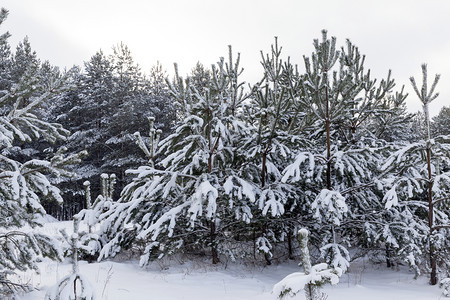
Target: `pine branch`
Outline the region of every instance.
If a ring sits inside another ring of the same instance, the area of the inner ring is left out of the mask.
[[[341,192],[341,195],[345,195],[351,193],[360,189],[362,189],[375,185],[375,182],[373,181],[368,183],[356,186],[346,189]]]
[[[449,200],[450,200],[450,197],[445,197],[443,198],[437,199],[432,202],[433,204],[434,205],[442,201]]]

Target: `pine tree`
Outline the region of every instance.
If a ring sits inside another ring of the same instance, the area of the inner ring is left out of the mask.
[[[282,176],[281,172],[287,166],[286,161],[292,158],[294,147],[304,146],[308,143],[294,134],[294,126],[297,131],[304,127],[300,120],[304,113],[294,99],[303,92],[296,89],[294,75],[289,61],[284,62],[281,57],[281,48],[276,37],[275,42],[272,46],[270,53],[265,55],[261,52],[264,75],[261,81],[252,87],[252,94],[249,102],[244,108],[244,116],[247,122],[252,125],[251,135],[243,136],[241,150],[245,155],[242,173],[249,173],[254,184],[258,186],[257,199],[258,206],[254,209],[252,222],[255,239],[256,250],[263,253],[267,264],[271,263],[275,244],[284,240],[287,234],[289,256],[293,255],[291,240],[298,219],[300,198],[292,186],[281,181]]]
[[[61,148],[47,159],[17,160],[14,155],[14,149],[20,148],[24,143],[39,139],[53,142],[66,139],[68,132],[59,124],[42,121],[34,113],[37,107],[46,101],[54,100],[71,85],[67,82],[68,74],[46,86],[40,84],[41,80],[38,62],[33,60],[26,67],[22,75],[15,83],[12,79],[8,89],[3,91],[0,100],[0,204],[2,208],[0,214],[0,245],[0,294],[7,295],[22,289],[28,289],[28,286],[13,282],[9,278],[17,270],[37,269],[37,262],[41,256],[48,256],[54,258],[61,258],[62,254],[57,242],[53,238],[41,233],[21,230],[23,226],[35,227],[41,225],[45,211],[41,204],[41,199],[53,199],[58,202],[62,202],[59,189],[50,182],[46,174],[54,174],[55,176],[70,175],[65,169],[65,165],[79,162],[79,155],[64,156],[65,149]],[[0,44],[5,44],[8,35],[2,35]],[[1,22],[6,17],[7,11],[1,10]]]
[[[39,64],[39,60],[35,51],[32,50],[31,45],[28,40],[28,37],[26,37],[22,42],[17,45],[12,61],[12,65],[13,67],[11,71],[12,79],[13,81],[17,81],[23,76],[27,69],[29,65],[34,64],[36,65]]]
[[[156,107],[152,108],[153,116],[158,122],[155,127],[162,131],[163,137],[167,136],[171,131],[175,123],[176,117],[175,109],[166,80],[168,76],[162,65],[158,61],[150,70],[145,86],[147,97],[151,98],[153,103]]]
[[[396,92],[394,95],[390,94],[384,95],[380,104],[376,112],[371,115],[368,121],[364,126],[368,133],[372,133],[374,138],[379,140],[383,140],[387,142],[392,142],[401,140],[405,142],[415,134],[412,123],[415,115],[407,112],[406,101],[408,94],[403,94],[403,87],[400,92]]]
[[[300,103],[306,107],[307,115],[303,117],[309,125],[300,135],[307,140],[314,141],[308,147],[296,149],[296,156],[284,170],[282,182],[297,183],[297,187],[302,191],[306,191],[303,205],[310,209],[309,220],[318,220],[319,224],[313,224],[312,239],[321,249],[322,255],[328,258],[327,262],[345,271],[349,264],[349,252],[342,244],[352,245],[367,243],[368,229],[379,221],[378,213],[374,213],[382,210],[380,203],[380,194],[377,189],[380,173],[377,166],[389,150],[381,134],[376,135],[368,130],[377,118],[385,119],[394,112],[386,112],[386,101],[393,101],[399,108],[394,118],[402,120],[404,111],[400,108],[406,96],[398,92],[393,99],[389,96],[395,85],[389,71],[387,78],[376,85],[376,81],[370,77],[370,70],[365,70],[364,64],[365,58],[349,40],[339,52],[336,46],[336,38],[327,38],[327,31],[322,31],[322,41],[314,40],[315,50],[310,57],[304,57],[306,73],[298,78],[298,86],[303,86],[303,95],[297,98]],[[354,230],[361,227],[361,231]]]
[[[74,171],[78,173],[77,177],[63,183],[62,187],[64,195],[68,201],[67,208],[68,212],[63,218],[70,217],[84,207],[83,191],[83,182],[87,180],[92,182],[91,189],[94,194],[101,193],[101,187],[96,179],[103,173],[118,172],[117,192],[121,190],[127,181],[124,172],[127,168],[133,168],[145,163],[145,157],[135,145],[133,135],[138,128],[144,135],[148,117],[157,117],[156,126],[163,131],[164,136],[168,135],[175,118],[174,108],[169,99],[169,92],[165,79],[166,75],[159,64],[151,69],[148,79],[142,74],[138,65],[134,63],[130,50],[125,45],[121,44],[114,48],[114,55],[107,56],[100,50],[85,64],[84,70],[74,74],[75,88],[66,93],[64,97],[51,108],[49,118],[58,121],[73,132],[68,141],[67,146],[70,152],[75,152],[86,149],[90,153]]]
[[[249,222],[251,218],[251,204],[255,202],[254,186],[237,172],[234,160],[238,145],[238,137],[245,136],[245,125],[239,120],[238,111],[245,98],[241,91],[242,83],[237,79],[241,72],[239,68],[239,56],[234,62],[230,48],[228,63],[223,58],[212,68],[211,77],[206,86],[199,90],[192,84],[190,78],[184,80],[177,74],[171,88],[171,92],[178,105],[178,115],[180,119],[177,123],[174,133],[162,140],[156,149],[156,138],[150,137],[152,144],[144,147],[142,140],[137,140],[150,161],[149,165],[127,172],[135,176],[132,182],[122,191],[122,195],[105,220],[104,235],[109,236],[109,241],[102,250],[101,257],[105,258],[114,254],[121,250],[121,246],[130,242],[129,237],[136,237],[136,241],[145,243],[145,249],[140,262],[145,266],[151,259],[179,251],[203,251],[209,247],[213,263],[219,263],[219,254],[227,251],[220,243],[232,234],[233,225],[240,222]],[[149,149],[155,151],[154,157]],[[152,128],[150,134],[156,133]]]
[[[8,38],[10,37],[10,32],[6,32],[0,35],[0,97],[4,96],[4,95],[9,89],[11,85],[11,53],[10,46],[8,42]],[[0,14],[0,26],[4,22],[8,15],[8,11],[1,7]]]
[[[112,92],[112,97],[109,101],[109,113],[106,126],[107,130],[107,134],[105,142],[105,146],[109,149],[103,153],[101,170],[105,173],[115,172],[117,175],[117,184],[119,189],[122,189],[126,182],[125,175],[125,170],[132,167],[143,164],[145,160],[142,156],[140,150],[135,147],[134,140],[132,135],[138,128],[145,128],[148,117],[153,115],[152,110],[154,104],[151,98],[146,96],[144,92],[144,80],[139,67],[134,61],[131,52],[127,46],[122,43],[112,48],[114,53],[110,58],[111,64],[113,68],[113,80],[114,84]]]
[[[450,107],[444,106],[440,111],[438,115],[432,118],[431,127],[431,131],[433,136],[444,135],[450,135]]]
[[[114,83],[113,78],[113,69],[110,61],[100,50],[85,63],[84,72],[78,69],[73,75],[74,87],[65,93],[61,99],[52,106],[49,112],[48,118],[61,123],[72,132],[65,145],[70,153],[74,153],[84,150],[88,150],[88,154],[83,160],[81,164],[76,166],[72,171],[78,173],[76,177],[65,180],[61,183],[61,188],[67,203],[62,218],[67,219],[84,207],[82,190],[84,181],[93,181],[92,190],[97,194],[101,189],[96,180],[102,173],[103,158],[109,149],[105,144],[108,137],[108,125],[112,107],[110,103],[113,96]]]
[[[430,122],[428,106],[439,94],[434,92],[439,79],[437,74],[430,90],[428,90],[426,65],[422,65],[423,85],[419,91],[414,78],[411,77],[411,82],[416,93],[423,104],[424,110],[426,140],[420,140],[397,149],[384,164],[383,169],[386,173],[385,186],[387,190],[384,197],[386,207],[392,216],[390,224],[386,228],[388,240],[396,251],[415,269],[418,274],[424,269],[430,271],[430,283],[435,286],[438,277],[439,265],[445,270],[449,265],[448,238],[449,216],[448,195],[450,188],[449,170],[444,170],[443,166],[448,165],[450,157],[450,141],[448,136],[431,137]],[[428,255],[428,263],[424,265],[424,255]]]

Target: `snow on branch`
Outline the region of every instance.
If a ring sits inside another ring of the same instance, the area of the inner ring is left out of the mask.
[[[280,182],[286,183],[290,178],[292,182],[296,182],[300,180],[304,177],[308,178],[313,176],[314,166],[315,168],[314,156],[312,153],[306,152],[300,152],[297,156],[294,162],[287,167],[283,172],[283,176]],[[309,159],[309,165],[305,166],[307,162]]]
[[[315,199],[311,205],[311,207],[315,212],[313,216],[321,222],[323,216],[329,221],[333,224],[339,226],[341,221],[347,213],[348,209],[345,198],[338,191],[334,191],[326,189],[323,189]]]

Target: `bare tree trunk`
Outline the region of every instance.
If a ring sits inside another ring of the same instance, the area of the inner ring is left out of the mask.
[[[389,245],[387,243],[385,248],[386,254],[386,264],[387,268],[395,267],[394,266],[394,264],[392,260],[392,251]]]

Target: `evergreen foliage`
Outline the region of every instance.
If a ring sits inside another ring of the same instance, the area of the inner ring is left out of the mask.
[[[101,251],[101,258],[108,258],[134,243],[142,243],[146,246],[141,261],[143,265],[163,254],[181,251],[202,251],[209,247],[214,263],[218,262],[219,254],[235,259],[239,243],[246,250],[239,253],[245,255],[261,253],[269,265],[276,249],[282,255],[292,256],[296,228],[307,225],[313,231],[312,242],[329,264],[344,270],[348,267],[350,258],[347,247],[361,247],[384,246],[389,260],[390,239],[386,233],[385,218],[390,222],[392,217],[383,204],[383,191],[388,185],[383,179],[385,170],[378,167],[397,148],[392,142],[407,143],[399,124],[410,121],[411,115],[406,114],[404,103],[406,96],[401,92],[393,93],[395,82],[389,75],[377,85],[364,68],[364,57],[350,41],[339,51],[336,47],[336,40],[323,32],[322,41],[314,41],[315,51],[310,58],[305,57],[306,74],[300,74],[296,66],[281,59],[281,50],[276,39],[269,55],[262,54],[263,79],[251,88],[250,94],[244,96],[240,90],[238,61],[233,62],[231,51],[227,63],[222,59],[208,71],[198,63],[191,76],[184,80],[177,74],[170,88],[176,102],[178,122],[173,133],[158,144],[154,128],[150,130],[151,145],[146,145],[140,134],[136,134],[139,146],[149,158],[149,164],[128,172],[136,177],[123,191],[121,198],[106,215],[102,234],[108,242]]]
[[[157,117],[157,126],[167,136],[175,118],[173,107],[169,99],[169,93],[162,67],[158,64],[153,67],[148,78],[142,74],[140,68],[134,61],[130,51],[126,45],[120,44],[113,48],[113,55],[107,56],[100,50],[86,62],[84,70],[74,74],[73,80],[76,84],[75,88],[67,92],[49,111],[48,118],[58,121],[72,132],[66,144],[70,152],[76,152],[82,150],[88,150],[88,155],[76,169],[77,177],[61,183],[61,187],[69,209],[69,204],[76,209],[64,214],[62,218],[69,218],[84,207],[83,192],[83,182],[88,181],[92,182],[91,190],[96,193],[101,193],[101,187],[96,180],[102,173],[117,173],[117,191],[121,190],[127,181],[125,170],[145,163],[146,159],[134,142],[133,134],[139,129],[143,135],[146,127],[148,117]]]
[[[381,174],[378,168],[379,163],[388,152],[387,141],[382,136],[392,139],[395,131],[373,132],[374,124],[389,118],[400,120],[405,119],[402,115],[405,96],[400,93],[390,96],[395,84],[390,74],[376,86],[375,80],[370,77],[370,71],[364,69],[364,57],[350,41],[339,51],[336,46],[336,38],[327,38],[327,31],[322,31],[322,41],[314,40],[315,50],[310,57],[304,57],[306,73],[299,78],[304,94],[298,99],[305,108],[307,114],[304,118],[310,125],[301,134],[307,140],[314,141],[311,145],[296,150],[293,162],[284,169],[282,181],[296,185],[301,193],[305,194],[304,204],[309,212],[309,220],[319,221],[311,224],[313,234],[312,241],[321,251],[321,255],[327,258],[328,263],[345,271],[349,264],[350,257],[345,245],[364,245],[371,241],[366,238],[372,236],[373,232],[380,222],[379,216],[383,209],[377,183]],[[399,109],[387,111],[386,106],[396,102]]]
[[[387,175],[385,181],[386,192],[383,200],[391,218],[386,220],[385,234],[387,243],[415,269],[418,275],[423,270],[430,271],[430,281],[432,285],[437,284],[439,266],[445,272],[449,266],[449,246],[448,233],[450,212],[448,203],[450,190],[450,172],[443,167],[449,164],[450,156],[450,140],[448,136],[439,136],[432,139],[430,119],[428,113],[428,104],[438,96],[434,91],[439,79],[437,74],[429,91],[427,87],[427,72],[426,65],[422,65],[423,81],[422,87],[419,91],[414,78],[410,78],[415,91],[423,104],[424,110],[426,139],[417,141],[399,148],[391,155],[382,168]]]
[[[431,127],[432,136],[446,135],[450,135],[450,107],[444,106],[440,111],[438,115],[432,118]]]
[[[5,46],[8,34],[2,34],[0,44],[4,45],[0,56],[10,61],[2,65],[11,67],[0,75],[4,84],[0,99],[0,245],[0,293],[3,297],[16,292],[20,289],[28,289],[28,286],[15,283],[10,280],[17,270],[23,271],[29,269],[37,270],[37,262],[41,257],[46,256],[58,259],[62,259],[62,254],[57,242],[52,237],[33,231],[36,226],[42,225],[43,219],[46,213],[42,205],[44,199],[61,203],[63,199],[58,188],[49,181],[48,175],[58,176],[71,176],[70,172],[65,169],[67,165],[79,162],[80,154],[65,155],[65,148],[60,148],[54,153],[48,152],[45,159],[33,159],[18,155],[23,151],[25,143],[29,143],[38,140],[54,143],[59,140],[66,140],[68,133],[60,124],[45,122],[37,116],[36,110],[45,103],[49,101],[54,101],[66,90],[71,86],[69,80],[70,72],[59,77],[45,78],[41,70],[41,65],[29,49],[29,45],[26,41],[18,47],[15,57],[9,56],[9,48]],[[4,20],[7,14],[7,10],[2,10],[0,14],[0,21]]]
[[[388,267],[406,262],[418,273],[430,272],[432,285],[450,274],[449,248],[450,141],[447,106],[431,121],[428,110],[439,78],[428,89],[426,65],[423,69],[422,89],[411,79],[414,90],[424,106],[423,113],[409,114],[406,110],[404,88],[397,92],[390,70],[382,81],[372,78],[358,47],[348,40],[340,49],[336,39],[323,30],[321,38],[313,41],[314,49],[310,56],[303,56],[304,72],[282,56],[282,49],[276,38],[268,53],[261,52],[262,78],[247,89],[241,79],[240,56],[231,51],[208,69],[199,62],[185,79],[180,75],[175,64],[175,77],[171,82],[158,62],[145,77],[125,44],[118,44],[109,57],[99,50],[81,67],[62,72],[48,62],[41,62],[26,37],[12,53],[8,41],[9,33],[0,35],[0,252],[0,296],[7,296],[30,287],[10,281],[16,270],[37,269],[37,260],[43,256],[62,258],[62,252],[56,241],[31,229],[42,224],[47,208],[63,220],[74,216],[74,234],[68,241],[74,264],[73,274],[66,277],[47,295],[47,299],[76,299],[79,291],[85,299],[94,299],[90,289],[78,289],[85,284],[77,266],[77,259],[106,259],[126,250],[139,251],[141,267],[167,255],[181,253],[210,256],[214,265],[222,260],[260,259],[266,263],[302,255],[305,272],[291,274],[277,285],[276,292],[281,298],[305,290],[308,300],[323,297],[318,288],[324,282],[336,283],[354,256],[375,252],[384,254]],[[87,232],[77,234],[80,220],[87,224]],[[79,162],[83,150],[89,150],[86,159],[77,166],[67,166]],[[0,25],[8,14],[3,8],[0,12]]]
[[[231,218],[239,222],[249,222],[251,214],[250,204],[255,201],[255,197],[252,184],[241,178],[234,163],[238,155],[238,136],[242,136],[246,125],[238,119],[239,108],[245,98],[241,89],[242,83],[238,82],[239,71],[239,56],[234,62],[230,48],[228,64],[222,59],[212,68],[211,77],[204,88],[199,90],[192,84],[189,77],[185,82],[177,73],[174,83],[170,87],[177,104],[180,121],[176,125],[174,133],[162,140],[156,149],[157,138],[150,136],[152,142],[149,146],[156,154],[149,156],[151,163],[138,169],[128,171],[136,177],[122,192],[121,197],[105,221],[108,225],[104,234],[112,235],[112,240],[102,249],[101,256],[105,258],[115,254],[130,236],[134,236],[145,244],[145,250],[140,263],[144,265],[158,252],[171,253],[179,249],[186,251],[210,247],[213,263],[219,262],[218,243],[232,233],[227,221]],[[149,151],[145,149],[141,142],[141,147],[149,155]],[[150,134],[154,134],[155,130],[151,127]],[[162,157],[155,162],[157,156]]]
[[[79,236],[79,224],[80,220],[78,217],[74,217],[74,229],[73,234],[69,237],[64,231],[62,232],[67,241],[70,243],[72,255],[72,274],[65,276],[53,287],[45,294],[45,300],[96,300],[96,294],[88,280],[81,274],[80,274],[78,262]]]
[[[304,57],[306,73],[300,74],[296,66],[282,59],[277,39],[268,54],[262,54],[263,78],[244,95],[239,80],[239,58],[234,62],[231,50],[227,63],[223,58],[208,71],[199,63],[185,81],[177,72],[170,89],[177,106],[177,122],[172,134],[159,141],[160,134],[154,126],[158,119],[150,119],[150,136],[146,138],[135,132],[136,143],[148,158],[148,164],[128,171],[135,179],[123,189],[119,202],[111,204],[111,209],[102,214],[100,236],[105,243],[100,253],[100,259],[111,257],[123,250],[139,245],[142,249],[141,264],[146,265],[152,260],[172,253],[210,253],[214,264],[223,256],[234,260],[261,254],[268,265],[276,256],[294,257],[297,245],[294,239],[297,229],[304,225],[310,228],[315,260],[320,257],[333,267],[346,271],[351,260],[349,248],[358,250],[358,255],[384,248],[387,267],[406,261],[417,271],[421,270],[427,248],[422,246],[429,235],[424,214],[428,209],[423,200],[423,182],[432,182],[428,176],[419,182],[416,177],[427,169],[420,166],[422,148],[432,144],[438,161],[433,192],[440,197],[433,210],[436,224],[432,238],[438,264],[442,269],[448,264],[446,231],[448,220],[447,191],[448,141],[445,135],[426,142],[411,143],[412,136],[418,136],[419,117],[406,113],[404,92],[394,92],[395,83],[389,70],[387,78],[377,82],[364,67],[364,57],[350,41],[338,51],[335,38],[329,38],[324,30],[321,40],[314,40],[315,50],[310,57]],[[407,156],[417,150],[418,156]]]

